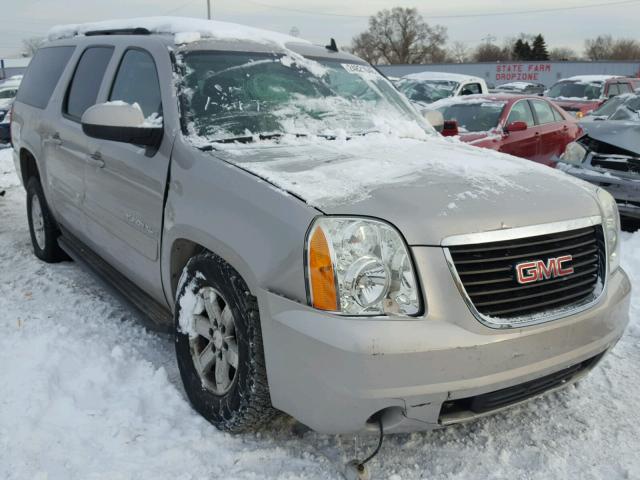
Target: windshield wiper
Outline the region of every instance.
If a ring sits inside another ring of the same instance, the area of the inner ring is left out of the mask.
[[[215,149],[215,144],[246,143],[252,143],[258,140],[269,140],[282,138],[286,135],[294,136],[297,138],[303,138],[310,137],[310,134],[300,133],[272,133],[270,134],[264,134],[230,137],[216,140],[212,140],[210,144],[197,147],[200,151],[210,151]],[[332,135],[314,134],[314,136],[330,140],[334,140],[338,137]],[[365,132],[363,135],[372,132]]]

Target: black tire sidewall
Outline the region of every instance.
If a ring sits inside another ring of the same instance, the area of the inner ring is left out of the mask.
[[[212,255],[199,255],[190,260],[180,280],[176,299],[175,318],[176,352],[178,364],[185,390],[194,408],[204,417],[221,430],[234,431],[242,419],[243,415],[250,405],[255,375],[255,357],[263,353],[256,350],[255,333],[257,315],[250,303],[250,297],[246,284],[236,272],[221,259]],[[239,359],[238,368],[230,390],[225,394],[219,396],[204,388],[192,360],[189,336],[180,330],[179,321],[181,310],[180,300],[189,289],[194,294],[208,286],[220,292],[233,314]]]
[[[27,183],[27,195],[26,202],[29,231],[34,253],[40,259],[47,262],[56,262],[65,259],[57,242],[58,232],[57,225],[50,212],[39,179],[35,177],[31,177]],[[33,223],[32,214],[32,204],[34,196],[37,196],[42,214],[43,218],[44,234],[44,248],[40,247],[36,239]]]

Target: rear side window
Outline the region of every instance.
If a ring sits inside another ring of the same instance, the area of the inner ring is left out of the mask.
[[[620,92],[618,85],[619,84],[610,84],[608,90],[608,95],[611,96],[618,95]]]
[[[621,94],[627,93],[631,93],[632,91],[631,85],[626,83],[620,83],[622,84],[618,84],[619,90]]]
[[[551,107],[548,103],[540,100],[533,100],[531,102],[539,123],[540,124],[552,123],[552,122],[556,121]]]
[[[123,57],[116,76],[109,99],[111,101],[123,101],[130,104],[137,103],[141,108],[146,119],[156,113],[156,117],[162,115],[160,87],[155,63],[150,54],[141,50],[133,49],[127,51]]]
[[[27,71],[19,89],[17,97],[17,101],[42,109],[46,108],[50,98],[59,80],[62,73],[67,65],[75,47],[71,46],[63,46],[59,47],[47,47],[39,49],[31,61]]]
[[[517,121],[521,121],[526,122],[529,127],[535,126],[534,118],[530,107],[528,101],[519,101],[513,105],[512,109],[510,113],[507,121],[507,125],[513,122]]]
[[[477,83],[471,83],[473,84],[469,84],[465,85],[461,91],[461,95],[469,95],[478,94],[482,93],[480,85]]]
[[[94,105],[107,67],[113,53],[113,47],[90,47],[84,51],[77,65],[72,81],[68,90],[64,108],[64,112],[74,119],[79,121],[82,115],[89,107]]]

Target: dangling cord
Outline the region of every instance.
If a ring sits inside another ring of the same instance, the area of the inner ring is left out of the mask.
[[[378,444],[374,452],[365,459],[358,464],[358,469],[363,470],[366,463],[373,459],[379,452],[381,448],[383,442],[384,434],[383,429],[382,414],[378,418],[378,423],[380,435]]]

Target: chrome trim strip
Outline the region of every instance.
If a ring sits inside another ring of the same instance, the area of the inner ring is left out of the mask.
[[[522,227],[506,228],[482,232],[449,236],[444,238],[441,242],[441,246],[445,247],[503,241],[561,232],[602,224],[602,219],[600,215],[593,216],[570,220],[529,226]]]
[[[580,313],[591,308],[600,302],[607,288],[609,273],[608,239],[603,225],[602,230],[605,245],[603,254],[605,258],[604,273],[604,280],[601,291],[593,300],[568,308],[560,308],[534,315],[505,319],[487,316],[479,312],[468,295],[456,268],[448,246],[486,243],[504,240],[524,238],[532,236],[568,231],[591,226],[601,225],[601,216],[593,216],[564,222],[557,222],[532,226],[449,237],[443,240],[443,250],[446,261],[457,288],[474,317],[484,325],[493,329],[506,329],[532,326],[556,320]],[[455,243],[448,243],[444,248],[444,241],[453,239]],[[470,239],[469,243],[459,243],[463,238]]]

